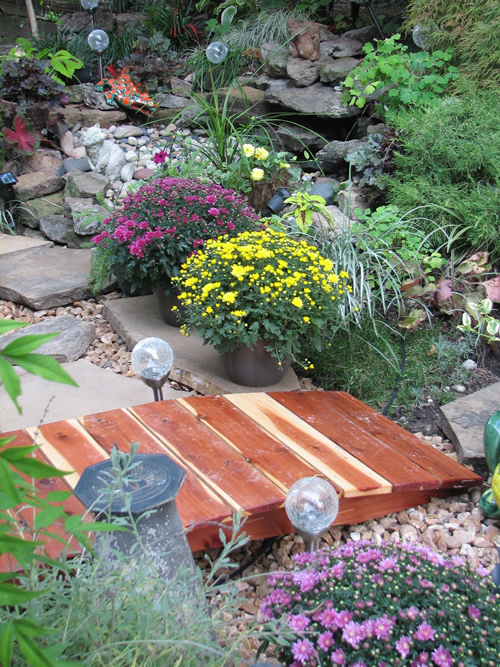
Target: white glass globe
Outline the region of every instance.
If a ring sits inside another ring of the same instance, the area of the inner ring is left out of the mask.
[[[290,488],[285,501],[285,509],[289,519],[295,529],[307,533],[313,534],[322,532],[328,529],[338,515],[339,504],[336,491],[330,483],[323,479],[315,477],[308,477],[297,481]]]
[[[421,24],[417,24],[412,32],[412,37],[414,42],[416,46],[424,50],[428,48],[429,44],[429,36],[430,28],[422,25]]]
[[[93,10],[98,7],[99,1],[99,0],[81,0],[81,6],[86,10]]]
[[[210,62],[214,64],[218,64],[222,62],[226,57],[229,51],[228,46],[221,42],[213,42],[207,46],[206,53],[207,58]]]
[[[143,381],[160,381],[167,378],[173,364],[174,356],[171,346],[165,340],[155,337],[148,337],[140,341],[134,346],[131,356],[131,363],[134,370],[136,371]]]
[[[98,53],[103,53],[109,45],[109,38],[108,34],[104,30],[96,29],[91,32],[88,36],[88,43],[90,47],[94,52]]]

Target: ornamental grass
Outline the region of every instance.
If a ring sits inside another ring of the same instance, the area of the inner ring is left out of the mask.
[[[352,289],[346,271],[334,272],[332,261],[322,256],[317,248],[304,241],[293,240],[283,233],[267,229],[262,231],[244,232],[233,239],[226,236],[207,242],[204,247],[186,259],[177,280],[181,291],[179,298],[187,310],[187,320],[180,330],[186,334],[195,329],[198,335],[222,353],[232,350],[238,345],[253,347],[260,339],[268,342],[268,350],[279,361],[290,357],[307,365],[301,357],[303,344],[307,341],[320,351],[330,327],[337,325],[346,318],[348,296]]]
[[[278,646],[278,655],[282,663],[294,667],[336,666],[355,667],[460,667],[497,666],[500,652],[500,592],[495,591],[489,572],[482,567],[475,571],[459,556],[449,558],[416,543],[390,544],[363,541],[358,543],[350,542],[337,549],[324,549],[312,554],[302,553],[295,556],[297,571],[272,574],[267,581],[273,590],[262,602],[261,613],[266,620],[264,649],[271,641]]]

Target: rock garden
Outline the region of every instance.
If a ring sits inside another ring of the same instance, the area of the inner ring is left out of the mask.
[[[500,177],[498,8],[492,0],[465,3],[415,0],[400,2],[198,2],[65,2],[35,5],[27,0],[25,11],[0,2],[0,15],[11,28],[0,30],[0,422],[1,569],[0,662],[6,665],[315,665],[441,667],[496,666],[500,649],[500,428],[497,423],[500,392],[499,246]],[[241,514],[235,512],[233,531],[221,523],[219,548],[195,552],[195,566],[166,579],[149,559],[130,506],[137,468],[133,455],[113,450],[106,485],[108,520],[94,521],[56,479],[59,474],[31,441],[8,441],[11,433],[48,423],[148,403],[154,395],[139,379],[130,354],[139,340],[153,336],[168,342],[174,355],[163,398],[277,391],[346,391],[484,479],[481,486],[438,494],[430,502],[351,525],[334,523],[321,536],[320,549],[309,554],[300,533],[250,541]],[[138,542],[112,569],[92,543],[110,531],[130,530]],[[113,498],[119,496],[125,508],[119,517],[111,516]]]

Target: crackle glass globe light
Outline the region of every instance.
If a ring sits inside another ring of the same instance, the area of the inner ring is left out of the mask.
[[[96,9],[99,3],[99,0],[81,0],[81,5],[85,10],[92,11]]]
[[[312,552],[317,550],[319,546],[319,540],[322,535],[331,525],[337,516],[339,507],[337,493],[331,484],[323,479],[315,477],[308,477],[297,481],[290,488],[285,501],[285,510],[290,521],[298,534],[304,538],[306,552]]]
[[[173,352],[171,347],[165,340],[155,337],[149,337],[141,340],[134,347],[131,354],[131,363],[133,368],[138,374],[140,378],[145,384],[153,389],[154,397],[155,401],[163,400],[162,387],[165,383],[173,364]]]
[[[229,51],[228,46],[222,42],[215,41],[208,45],[206,49],[206,54],[207,58],[211,63],[216,64],[220,64],[226,57]]]
[[[99,78],[101,81],[103,78],[103,71],[102,56],[104,52],[109,45],[109,38],[108,34],[104,31],[99,29],[94,29],[88,36],[87,40],[90,47],[98,56]]]

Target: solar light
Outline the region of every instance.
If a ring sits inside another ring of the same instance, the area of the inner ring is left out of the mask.
[[[229,49],[227,45],[222,42],[215,41],[208,45],[206,49],[206,54],[207,58],[211,63],[216,64],[220,64],[227,56]]]
[[[428,48],[429,44],[429,34],[430,30],[428,26],[423,26],[422,24],[418,23],[412,32],[412,38],[416,46],[424,50]]]
[[[7,203],[15,199],[15,195],[13,189],[14,184],[18,182],[18,180],[12,172],[4,172],[0,174],[0,195]]]
[[[91,18],[91,24],[92,30],[93,32],[95,28],[94,21],[94,11],[97,7],[99,3],[99,0],[81,0],[81,6],[86,10],[90,12]]]
[[[172,349],[168,343],[162,339],[155,337],[149,337],[141,340],[134,347],[131,354],[131,363],[133,368],[138,374],[140,378],[145,384],[153,389],[154,397],[155,402],[163,400],[162,387],[165,383],[173,364],[173,353]]]
[[[99,77],[101,81],[103,78],[103,73],[102,56],[104,52],[109,45],[109,38],[108,34],[104,30],[96,29],[91,32],[88,36],[87,40],[90,47],[98,56],[99,70]]]
[[[330,483],[323,479],[315,477],[308,477],[297,481],[290,488],[285,501],[285,510],[290,521],[297,532],[304,540],[306,552],[311,553],[317,550],[319,546],[319,539],[331,525],[338,514],[339,504],[336,491]]]

